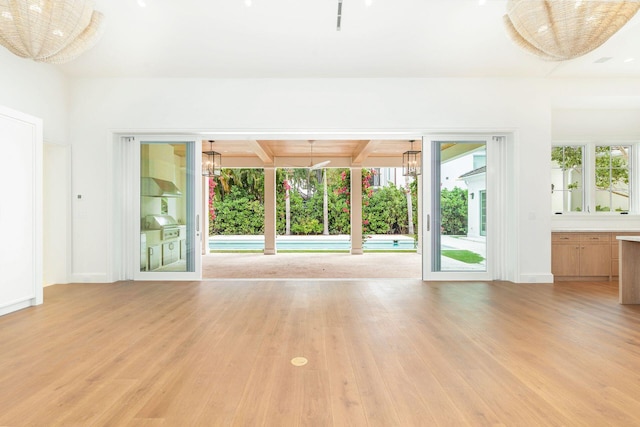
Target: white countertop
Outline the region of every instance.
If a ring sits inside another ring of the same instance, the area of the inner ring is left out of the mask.
[[[617,236],[616,239],[619,240],[636,242],[640,242],[640,236]]]

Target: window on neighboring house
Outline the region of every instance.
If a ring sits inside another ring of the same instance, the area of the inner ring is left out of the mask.
[[[552,147],[552,205],[554,213],[575,212],[628,212],[631,208],[630,182],[631,178],[631,145],[605,145],[587,144],[582,146],[569,145]]]
[[[379,187],[381,184],[380,168],[373,168],[372,186],[377,187]]]

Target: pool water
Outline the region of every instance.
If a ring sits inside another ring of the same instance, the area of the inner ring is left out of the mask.
[[[277,239],[276,244],[277,250],[326,250],[349,251],[351,247],[348,236],[342,239],[330,238],[319,238],[307,237],[292,238],[286,237]],[[260,235],[253,239],[242,236],[235,238],[232,236],[211,236],[209,242],[209,249],[212,251],[239,251],[243,250],[252,251],[264,249],[264,240]],[[383,250],[387,251],[398,250],[414,250],[414,240],[406,236],[385,236],[381,238],[372,237],[364,242],[363,249],[368,250]]]

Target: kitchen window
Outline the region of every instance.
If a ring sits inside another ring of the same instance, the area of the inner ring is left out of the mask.
[[[630,213],[632,204],[632,145],[612,145],[586,144],[584,145],[565,145],[552,147],[551,157],[552,165],[552,181],[551,188],[553,213],[558,214],[571,212],[598,213],[608,212],[617,213]]]

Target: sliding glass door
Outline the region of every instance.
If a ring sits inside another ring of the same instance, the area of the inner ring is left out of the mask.
[[[135,138],[136,162],[138,181],[134,204],[136,211],[134,217],[136,231],[134,243],[138,248],[134,269],[134,279],[139,280],[199,280],[201,276],[200,260],[201,235],[200,226],[200,189],[201,183],[199,165],[200,141],[188,140],[160,140],[156,138]]]
[[[445,139],[424,139],[425,189],[425,213],[428,226],[425,232],[423,274],[426,280],[491,280],[491,204],[492,192],[490,180],[487,175],[490,148],[488,140],[484,138],[447,138]]]

